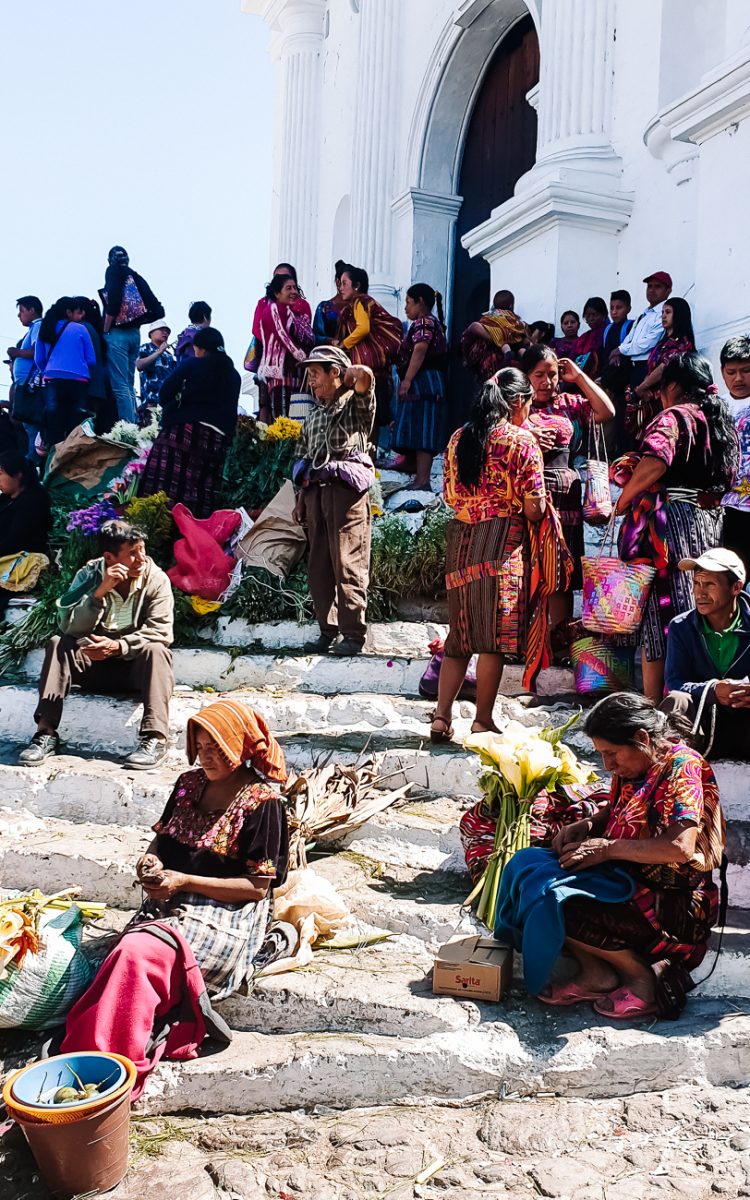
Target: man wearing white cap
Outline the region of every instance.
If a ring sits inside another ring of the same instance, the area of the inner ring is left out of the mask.
[[[140,425],[147,425],[150,417],[149,410],[159,404],[159,394],[164,380],[176,366],[176,359],[169,346],[170,327],[163,318],[153,322],[148,329],[149,341],[140,347],[136,364],[140,379],[140,403],[138,411]]]
[[[721,547],[709,550],[696,559],[682,559],[679,564],[681,570],[692,571],[695,608],[671,620],[668,632],[665,674],[668,694],[661,706],[664,711],[681,713],[693,723],[701,743],[698,747],[713,757],[750,759],[750,598],[743,590],[746,580],[745,564],[733,551]]]

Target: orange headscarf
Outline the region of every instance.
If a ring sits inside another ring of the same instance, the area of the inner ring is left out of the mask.
[[[271,733],[263,717],[247,705],[235,700],[223,700],[204,707],[200,712],[188,720],[186,737],[188,761],[192,764],[197,756],[196,738],[198,730],[202,729],[212,737],[231,766],[236,768],[249,759],[253,766],[268,779],[277,782],[285,782],[287,777],[283,752],[279,744]]]

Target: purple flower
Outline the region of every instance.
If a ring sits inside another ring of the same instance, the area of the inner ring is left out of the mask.
[[[87,508],[75,511],[70,514],[67,526],[67,532],[79,531],[83,536],[89,537],[97,535],[105,522],[119,517],[118,511],[109,500],[104,500]]]

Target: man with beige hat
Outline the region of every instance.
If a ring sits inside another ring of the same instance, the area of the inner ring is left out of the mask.
[[[696,559],[689,558],[679,561],[679,569],[692,572],[695,608],[671,620],[668,631],[665,675],[668,693],[660,708],[686,716],[693,725],[700,750],[707,755],[745,760],[750,759],[750,598],[744,590],[746,575],[744,564],[737,553],[722,547],[707,550]]]
[[[140,379],[140,404],[138,410],[139,423],[146,426],[149,422],[151,409],[159,405],[159,394],[164,380],[176,366],[176,360],[169,343],[171,330],[165,318],[154,320],[148,330],[149,340],[139,348],[136,366]]]

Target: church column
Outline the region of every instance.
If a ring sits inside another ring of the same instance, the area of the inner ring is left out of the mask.
[[[319,183],[317,150],[320,127],[325,0],[288,0],[278,11],[276,31],[273,48],[279,71],[280,112],[278,118],[276,189],[273,202],[277,208],[273,245],[274,261],[289,261],[296,266],[301,283],[310,291],[314,286],[317,252]]]
[[[539,125],[536,171],[545,164],[563,159],[613,157],[611,141],[613,68],[615,40],[614,0],[555,0],[555,4],[546,4],[543,10],[540,41]]]
[[[350,101],[356,105],[351,209],[352,255],[355,265],[364,267],[370,275],[370,293],[392,308],[396,297],[391,272],[392,218],[392,202],[394,198],[396,131],[398,119],[400,49],[400,16],[403,0],[361,0],[358,74],[360,87]]]

